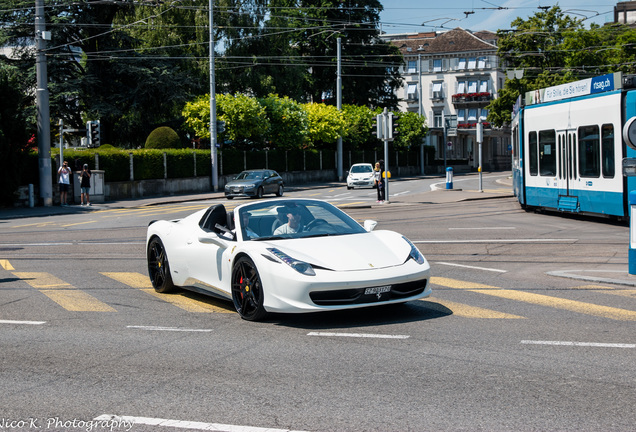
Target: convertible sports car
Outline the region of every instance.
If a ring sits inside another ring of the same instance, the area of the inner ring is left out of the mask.
[[[242,204],[229,213],[221,203],[178,220],[150,222],[147,232],[147,257],[149,276],[156,291],[164,293],[180,287],[231,300],[240,316],[247,320],[260,320],[269,312],[297,313],[346,309],[405,302],[430,296],[430,266],[414,244],[400,234],[390,231],[372,231],[377,222],[366,220],[363,226],[338,208],[324,201],[311,199],[278,199]]]

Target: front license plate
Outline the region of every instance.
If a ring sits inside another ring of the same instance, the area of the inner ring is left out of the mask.
[[[379,294],[389,292],[391,291],[391,286],[380,286],[378,287],[374,287],[366,288],[364,294],[367,295]]]

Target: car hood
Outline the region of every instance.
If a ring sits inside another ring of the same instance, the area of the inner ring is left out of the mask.
[[[355,179],[362,179],[371,178],[373,175],[373,173],[350,173],[349,176],[350,178]]]
[[[383,268],[401,265],[408,259],[411,247],[400,234],[390,231],[373,231],[375,232],[336,236],[274,241],[270,242],[273,246],[292,257],[306,262],[314,266],[336,271],[346,271],[367,270],[375,268]]]
[[[227,186],[233,187],[248,186],[257,184],[261,182],[261,180],[255,179],[245,179],[241,180],[233,180],[227,183]]]

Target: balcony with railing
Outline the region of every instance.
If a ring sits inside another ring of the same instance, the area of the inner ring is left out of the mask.
[[[456,105],[469,104],[478,104],[486,102],[490,102],[493,98],[490,92],[477,92],[475,93],[460,93],[452,95],[452,103]]]
[[[460,130],[465,130],[476,129],[477,125],[477,123],[475,120],[465,121],[458,120],[457,128]],[[488,122],[482,121],[482,127],[485,129],[491,129],[491,124]]]

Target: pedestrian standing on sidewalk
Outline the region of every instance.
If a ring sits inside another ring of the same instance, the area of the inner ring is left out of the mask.
[[[58,170],[59,179],[58,180],[60,194],[60,198],[61,206],[68,206],[67,200],[68,198],[68,192],[70,188],[70,181],[71,171],[68,165],[67,161],[64,161],[62,166]]]
[[[377,188],[377,202],[380,203],[384,202],[385,198],[384,189],[383,175],[384,171],[384,160],[379,160],[381,161],[376,162],[374,170],[374,182]]]
[[[90,185],[91,172],[87,164],[83,164],[83,170],[80,175],[80,184],[81,190],[80,205],[82,206],[86,205],[87,206],[91,206],[90,201],[89,195]]]

